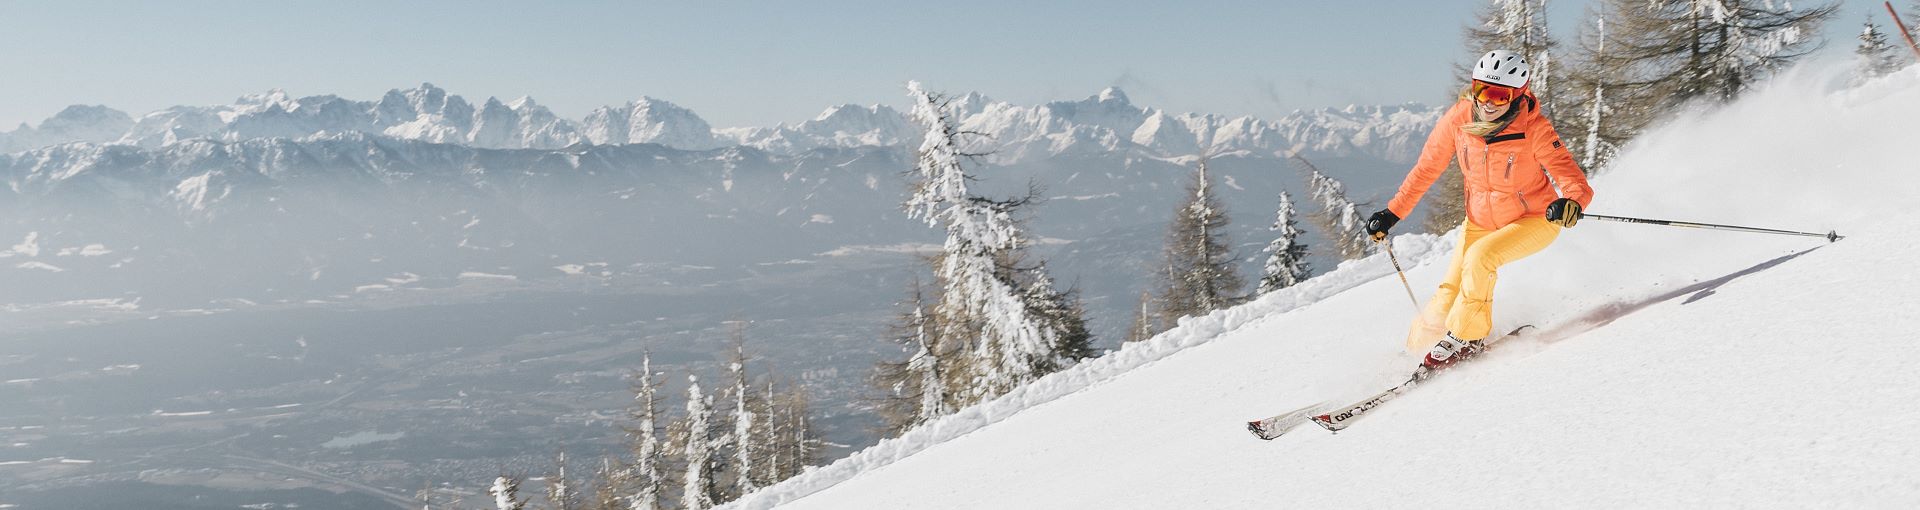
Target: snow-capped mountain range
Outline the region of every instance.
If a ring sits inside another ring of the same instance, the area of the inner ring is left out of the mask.
[[[596,108],[580,120],[563,119],[528,96],[505,102],[493,97],[476,103],[428,83],[412,89],[394,89],[375,101],[355,101],[332,95],[294,97],[281,90],[242,97],[229,105],[177,106],[135,117],[103,106],[73,106],[36,126],[25,125],[0,135],[0,148],[12,153],[71,141],[157,148],[197,138],[231,142],[262,138],[303,138],[329,134],[358,133],[490,149],[557,149],[579,144],[607,145],[653,143],[689,151],[741,145],[777,154],[795,154],[814,149],[904,145],[919,135],[904,113],[884,105],[838,105],[814,118],[792,125],[714,129],[695,112],[661,99],[643,97],[625,104]],[[957,96],[954,102],[965,128],[994,136],[995,162],[1012,163],[1063,155],[1084,155],[1125,150],[1162,157],[1241,151],[1272,153],[1297,149],[1321,156],[1349,156],[1362,153],[1385,160],[1410,161],[1437,111],[1417,104],[1298,111],[1277,120],[1172,112],[1134,105],[1119,88],[1109,88],[1085,99],[1026,106],[996,101],[975,92]]]
[[[16,220],[0,227],[0,240],[47,248],[0,254],[0,303],[32,303],[130,295],[187,306],[210,299],[294,299],[341,294],[394,279],[432,285],[472,272],[532,279],[568,277],[576,266],[645,267],[660,264],[732,266],[811,260],[859,246],[933,242],[935,231],[898,213],[919,131],[901,112],[886,106],[836,106],[809,121],[766,128],[712,128],[692,111],[652,98],[595,110],[581,121],[564,120],[529,98],[473,104],[429,84],[366,102],[330,96],[292,97],[278,90],[218,106],[170,108],[135,118],[101,107],[75,106],[42,123],[0,135],[11,152],[0,156],[0,210]],[[951,98],[966,130],[993,134],[989,163],[978,169],[986,193],[1019,193],[1036,183],[1050,200],[1034,212],[1032,232],[1048,241],[1059,279],[1076,282],[1114,329],[1129,299],[1104,297],[1137,295],[1158,253],[1162,231],[1200,152],[1210,152],[1219,190],[1238,220],[1231,228],[1253,271],[1280,190],[1304,197],[1301,176],[1280,156],[1297,150],[1343,180],[1356,201],[1378,200],[1396,186],[1437,112],[1417,105],[1301,111],[1277,121],[1166,112],[1134,105],[1116,88],[1085,99],[1022,107],[971,93]],[[1319,268],[1335,262],[1319,254]]]

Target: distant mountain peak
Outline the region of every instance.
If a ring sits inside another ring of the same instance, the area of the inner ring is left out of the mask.
[[[72,106],[39,126],[0,134],[0,148],[9,153],[71,141],[129,144],[152,148],[200,137],[231,141],[259,138],[303,138],[322,133],[354,133],[496,149],[519,148],[556,149],[580,143],[599,144],[655,143],[681,149],[704,150],[739,144],[772,153],[795,154],[820,148],[912,145],[924,132],[901,111],[885,105],[838,104],[798,124],[716,130],[694,111],[662,98],[642,95],[621,104],[594,109],[582,119],[563,119],[524,95],[507,102],[492,96],[474,103],[427,81],[415,87],[390,89],[372,101],[349,100],[330,95],[295,97],[278,88],[238,98],[233,104],[202,107],[178,106],[133,118],[103,106]],[[989,134],[999,149],[991,159],[1004,163],[1075,153],[1127,150],[1160,157],[1218,150],[1273,151],[1302,146],[1323,154],[1366,152],[1397,161],[1419,148],[1403,134],[1429,127],[1433,110],[1416,105],[1372,106],[1351,105],[1296,112],[1277,120],[1195,113],[1178,113],[1135,105],[1120,86],[1110,86],[1080,99],[1021,105],[996,101],[976,90],[951,96],[949,106],[963,128]]]

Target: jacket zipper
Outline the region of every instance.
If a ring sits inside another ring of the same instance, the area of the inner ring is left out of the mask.
[[[1523,206],[1523,210],[1530,210],[1530,206],[1525,199],[1523,192],[1515,192],[1514,194]]]
[[[1508,159],[1505,174],[1506,177],[1510,182],[1512,169],[1517,155],[1510,154]]]
[[[1491,149],[1490,144],[1483,144],[1483,172],[1486,176],[1486,180],[1490,192],[1492,187],[1491,168]]]

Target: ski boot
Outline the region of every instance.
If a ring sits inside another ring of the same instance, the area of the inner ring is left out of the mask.
[[[1470,341],[1457,339],[1450,333],[1431,349],[1421,363],[1421,367],[1427,372],[1436,372],[1452,366],[1462,360],[1470,358],[1480,353],[1483,349],[1479,341]]]

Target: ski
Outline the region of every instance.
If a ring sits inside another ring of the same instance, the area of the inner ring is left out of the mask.
[[[1354,419],[1403,394],[1420,383],[1431,378],[1441,372],[1422,366],[1416,368],[1412,375],[1404,382],[1357,403],[1311,417],[1312,421],[1330,432],[1338,432],[1347,428]],[[1482,348],[1491,349],[1495,343],[1517,335],[1533,325],[1523,325],[1487,344]],[[1459,362],[1470,363],[1471,359]]]
[[[1331,402],[1320,402],[1272,416],[1264,419],[1247,422],[1247,429],[1255,436],[1264,440],[1273,440],[1308,422],[1313,422],[1330,431],[1337,432],[1348,427],[1351,421],[1382,404],[1399,396],[1418,384],[1434,376],[1439,372],[1418,366],[1406,381],[1352,405],[1333,407]],[[1495,342],[1515,336],[1534,325],[1523,325],[1496,339]],[[1489,343],[1485,348],[1491,348],[1493,344]]]
[[[1397,397],[1432,375],[1433,371],[1423,366],[1418,368],[1407,381],[1357,403],[1322,414],[1310,418],[1314,423],[1331,432],[1337,432],[1348,427],[1352,420],[1388,401]]]
[[[1331,403],[1327,402],[1320,402],[1264,419],[1248,422],[1248,429],[1257,437],[1264,440],[1271,440],[1277,438],[1296,427],[1305,423],[1321,413]]]

